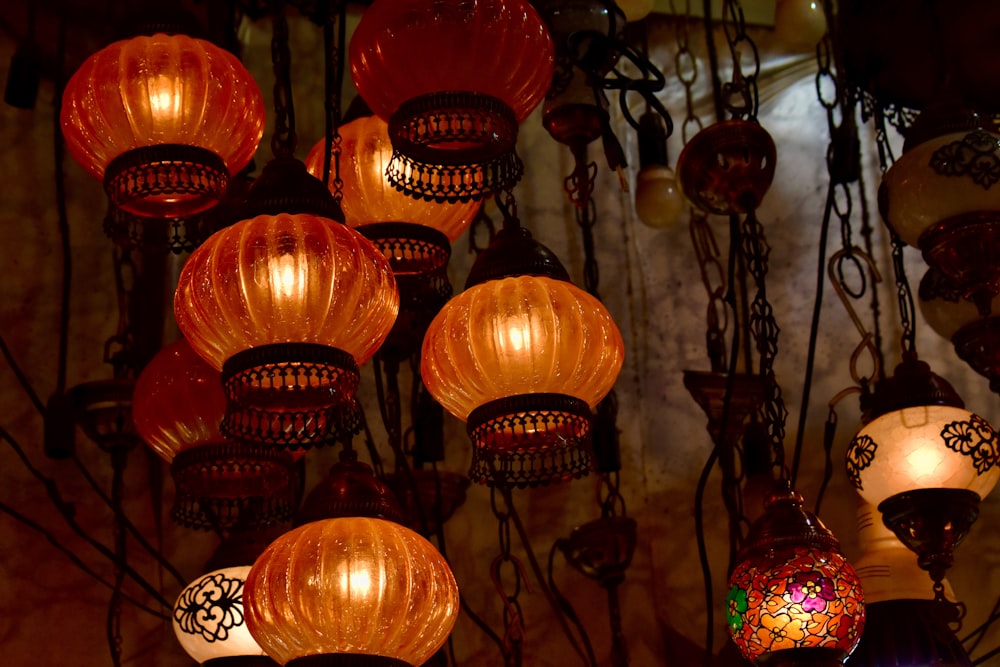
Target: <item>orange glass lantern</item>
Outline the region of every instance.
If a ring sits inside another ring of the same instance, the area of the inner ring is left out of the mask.
[[[356,119],[340,128],[340,171],[343,198],[341,202],[346,222],[375,244],[387,259],[397,280],[401,302],[401,316],[390,339],[391,346],[408,349],[421,339],[429,321],[453,292],[446,273],[451,243],[467,229],[479,209],[479,202],[443,203],[413,198],[394,188],[385,173],[392,156],[392,147],[386,122],[376,116],[365,116]],[[323,174],[325,140],[320,140],[305,159],[310,173],[319,178]]]
[[[451,413],[465,421],[474,445],[471,478],[481,483],[495,483],[498,474],[504,482],[521,486],[542,484],[588,473],[591,409],[611,390],[623,363],[624,347],[620,332],[605,307],[597,299],[571,284],[559,262],[521,227],[502,230],[474,264],[466,290],[447,303],[429,327],[423,343],[420,375],[430,393]]]
[[[766,502],[765,513],[752,527],[729,580],[728,620],[731,636],[745,658],[758,666],[791,667],[839,667],[860,641],[866,615],[860,581],[854,569],[842,554],[837,539],[816,516],[804,509],[802,497],[788,488],[773,493]]]
[[[365,11],[350,43],[351,74],[359,93],[375,114],[387,121],[395,153],[388,169],[393,185],[415,196],[450,201],[478,199],[511,186],[519,179],[524,168],[514,150],[519,124],[541,102],[552,81],[554,57],[553,42],[540,16],[527,0],[445,0],[429,3],[419,0],[377,0]]]
[[[394,278],[384,256],[360,234],[332,218],[340,212],[325,185],[308,174],[302,161],[278,158],[269,163],[250,191],[250,210],[260,213],[216,233],[191,254],[179,277],[174,306],[178,325],[196,351],[222,373],[228,404],[222,432],[233,439],[294,448],[329,443],[360,428],[360,409],[357,403],[358,367],[371,357],[390,331],[400,304]],[[290,180],[308,184],[315,201],[303,203],[285,186]]]
[[[263,99],[257,83],[235,56],[209,42],[179,34],[160,34],[115,42],[88,58],[68,81],[62,98],[61,123],[68,151],[91,174],[102,181],[112,203],[133,214],[154,217],[174,217],[191,215],[213,206],[224,196],[230,176],[248,165],[262,137],[265,120]]]
[[[218,430],[227,406],[218,372],[197,355],[185,340],[181,339],[165,347],[146,365],[135,384],[132,412],[137,433],[162,458],[171,464],[176,490],[172,516],[178,523],[192,528],[219,529],[265,525],[290,520],[299,500],[295,457],[288,452],[227,440]]]
[[[422,665],[445,643],[459,612],[458,588],[448,564],[432,544],[412,530],[386,520],[366,517],[340,517],[309,523],[279,537],[260,555],[247,576],[243,598],[249,631],[269,656],[289,667],[367,665],[374,667],[408,667]]]

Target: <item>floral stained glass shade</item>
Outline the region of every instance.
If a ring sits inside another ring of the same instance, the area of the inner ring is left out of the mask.
[[[745,657],[753,661],[764,654],[787,649],[816,648],[842,649],[846,656],[858,642],[864,619],[864,611],[859,580],[853,568],[841,554],[813,547],[789,547],[773,551],[768,557],[743,560],[730,577],[731,586],[727,600],[727,618],[732,637]]]

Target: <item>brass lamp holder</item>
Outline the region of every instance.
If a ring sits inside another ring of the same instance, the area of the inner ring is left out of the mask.
[[[222,158],[207,149],[187,145],[163,144],[132,149],[114,158],[107,166],[104,177],[104,187],[111,203],[133,214],[154,217],[167,215],[193,215],[212,207],[223,198],[229,183],[229,172]]]
[[[574,568],[607,590],[621,584],[631,563],[637,543],[636,523],[633,518],[622,516],[606,516],[576,527],[567,538],[560,539],[557,544],[566,559]]]
[[[357,460],[353,449],[343,452],[339,461],[333,465],[327,477],[314,488],[304,502],[296,519],[298,525],[331,518],[358,516],[383,519],[399,523],[403,522],[403,513],[396,497],[388,485],[376,477],[370,466]]]
[[[978,373],[990,380],[990,387],[993,392],[1000,393],[1000,313],[976,320],[959,329],[952,337],[952,342],[959,357]]]
[[[989,304],[1000,292],[1000,272],[995,261],[1000,252],[1000,215],[993,211],[974,211],[949,218],[940,222],[923,232],[917,242],[928,265],[940,271],[954,283],[963,297],[975,303],[982,311],[989,312]]]

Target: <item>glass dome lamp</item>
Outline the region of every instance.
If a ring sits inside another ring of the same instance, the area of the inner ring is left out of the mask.
[[[356,516],[332,518],[308,523],[277,538],[256,561],[248,575],[244,595],[247,621],[251,633],[271,658],[288,667],[334,666],[413,667],[423,664],[445,643],[459,612],[458,587],[446,561],[428,541],[410,529],[383,519]]]
[[[177,217],[195,214],[216,204],[223,197],[231,177],[251,161],[263,134],[265,115],[262,93],[250,74],[235,56],[209,42],[181,34],[156,34],[117,41],[89,57],[68,81],[63,93],[60,120],[68,151],[92,175],[102,181],[111,202],[132,214],[155,217]]]
[[[361,116],[342,126],[340,150],[341,203],[346,223],[370,240],[385,256],[397,281],[401,301],[400,316],[387,344],[408,349],[421,339],[429,321],[453,291],[446,272],[452,243],[467,229],[479,210],[479,202],[442,203],[411,197],[391,186],[386,171],[393,154],[387,123],[378,116]],[[310,173],[321,179],[324,167],[325,139],[314,146],[305,161]]]
[[[977,518],[979,503],[992,489],[1000,476],[1000,449],[996,433],[984,419],[964,409],[964,404],[948,383],[931,372],[927,364],[911,357],[902,362],[891,377],[879,382],[863,411],[866,424],[851,441],[847,453],[847,475],[865,501],[878,507],[885,523],[907,547],[917,553],[920,566],[929,572],[939,594],[943,596],[942,580],[953,559],[953,552]]]
[[[190,256],[180,275],[174,303],[177,324],[197,353],[221,372],[228,403],[221,432],[235,439],[280,447],[298,448],[331,443],[358,432],[361,420],[356,394],[360,365],[372,356],[392,328],[399,306],[399,294],[387,260],[368,240],[339,221],[343,216],[326,186],[307,172],[303,163],[290,157],[272,159],[252,186],[242,221],[215,233]]]
[[[835,667],[841,665],[857,645],[865,624],[865,604],[858,575],[841,552],[838,540],[815,515],[803,509],[803,499],[786,485],[773,493],[766,502],[764,515],[753,524],[729,580],[728,619],[730,634],[744,658],[759,666],[794,667]]]
[[[223,568],[207,573],[191,582],[179,595],[173,609],[172,624],[176,638],[186,653],[203,667],[273,667],[277,664],[267,656],[250,633],[245,619],[243,598],[245,582],[250,565]]]
[[[192,528],[227,530],[237,527],[260,526],[290,520],[299,500],[298,477],[294,463],[303,452],[292,453],[229,440],[220,433],[219,426],[225,413],[226,402],[218,372],[195,353],[183,338],[160,350],[145,367],[135,383],[132,412],[137,433],[164,460],[170,464],[176,488],[172,516],[179,524]]]
[[[543,99],[552,81],[554,54],[552,39],[537,12],[527,0],[441,0],[430,4],[421,0],[376,0],[364,13],[351,39],[349,55],[352,77],[358,92],[375,114],[387,121],[395,153],[388,168],[391,183],[410,195],[442,201],[464,201],[479,199],[514,186],[524,170],[515,150],[518,126]]]
[[[984,313],[981,302],[977,304],[965,299],[957,286],[939,271],[930,267],[921,281],[919,289],[919,306],[926,322],[938,334],[952,342],[959,357],[977,372],[990,380],[990,389],[995,392],[1000,392],[1000,295],[993,297]]]
[[[574,286],[557,258],[515,222],[508,220],[487,249],[478,256],[466,282],[466,290],[447,303],[431,324],[424,339],[421,360],[421,376],[429,392],[451,413],[465,422],[473,444],[472,481],[533,486],[585,475],[589,470],[591,409],[611,390],[623,363],[623,342],[618,329],[605,307],[594,297]]]
[[[904,152],[886,173],[879,191],[879,204],[883,218],[904,243],[920,249],[926,262],[946,275],[961,290],[963,297],[985,307],[1000,291],[1000,274],[993,260],[1000,251],[1000,178],[1000,135],[992,121],[942,95],[942,101],[925,109],[908,132]]]

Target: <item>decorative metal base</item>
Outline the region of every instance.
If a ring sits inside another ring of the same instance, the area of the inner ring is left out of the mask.
[[[720,214],[744,213],[759,206],[774,177],[776,162],[776,148],[770,135],[756,122],[741,120],[729,120],[714,124],[697,133],[685,147],[678,160],[677,173],[684,194],[697,206],[711,213]]]
[[[290,520],[300,499],[298,477],[293,458],[287,451],[241,443],[220,443],[195,447],[178,453],[172,464],[172,473],[176,488],[172,517],[178,523],[189,528],[219,530],[259,527]]]
[[[562,394],[539,393],[514,396],[489,402],[473,411],[468,418],[467,431],[473,443],[473,457],[469,476],[473,481],[490,486],[501,485],[523,488],[534,487],[581,477],[589,473],[591,468],[591,411],[585,401]]]
[[[440,526],[444,524],[465,501],[469,480],[463,475],[454,472],[415,468],[405,472],[399,472],[388,475],[386,481],[394,491],[404,509],[404,525],[425,536],[436,534]]]
[[[359,516],[385,519],[401,523],[404,515],[397,499],[388,485],[375,477],[371,467],[359,461],[347,459],[334,464],[326,478],[311,491],[299,511],[296,522],[300,525],[314,521],[340,517]]]
[[[122,449],[129,450],[141,441],[135,431],[132,419],[132,398],[134,387],[134,381],[130,379],[109,379],[89,382],[74,386],[70,391],[76,422],[88,437],[106,451]]]
[[[201,667],[278,667],[280,664],[267,656],[231,656],[211,659],[201,664]]]
[[[389,134],[394,151],[386,172],[393,186],[411,196],[441,202],[464,202],[481,199],[495,192],[511,189],[523,175],[523,165],[515,150],[518,131],[518,123],[514,111],[499,99],[480,93],[468,91],[447,91],[420,96],[402,103],[389,120]]]
[[[296,658],[288,662],[286,667],[413,667],[410,663],[390,657],[366,654],[321,654]]]
[[[226,413],[220,428],[224,436],[232,440],[280,447],[301,448],[331,444],[360,432],[362,420],[356,393],[360,378],[357,364],[349,353],[329,346],[307,343],[279,343],[249,349],[235,355],[223,363],[222,380],[227,399]]]
[[[423,225],[405,222],[379,222],[360,226],[355,229],[373,243],[386,257],[395,276],[427,273],[445,266],[449,262],[451,248],[448,238],[439,230]]]
[[[213,216],[199,214],[186,217],[175,217],[163,218],[134,215],[111,204],[104,219],[103,228],[106,236],[121,247],[149,252],[171,252],[175,254],[189,253],[197,247],[209,236],[220,228],[220,222]]]
[[[990,387],[993,392],[1000,393],[1000,314],[977,320],[964,326],[953,335],[952,342],[959,357],[977,372],[990,380]]]
[[[920,567],[928,571],[935,582],[941,581],[952,564],[954,550],[962,541],[978,517],[980,501],[979,494],[964,489],[932,488],[915,490],[893,495],[877,506],[882,515],[884,524],[912,551],[917,554]]]
[[[229,182],[229,172],[222,158],[210,151],[196,146],[165,144],[132,149],[114,158],[105,171],[104,184],[105,190],[112,204],[134,215],[164,218],[190,216],[210,208],[219,202],[225,193]]]
[[[758,667],[841,667],[848,654],[841,649],[828,647],[814,647],[810,648],[798,648],[779,650],[763,654],[753,662]]]
[[[1000,254],[1000,213],[993,211],[977,211],[952,217],[937,224],[922,233],[918,241],[924,260],[952,281],[964,298],[974,302],[985,312],[989,312],[989,304],[1000,292],[1000,271],[996,259]]]
[[[718,442],[720,436],[724,434],[727,442],[737,442],[744,434],[746,418],[762,404],[764,390],[764,382],[762,376],[749,374],[736,374],[732,381],[732,388],[728,415],[724,415],[726,389],[729,384],[728,374],[724,373],[691,371],[684,372],[684,386],[703,410],[708,418],[708,430],[714,442]]]
[[[631,563],[637,543],[636,521],[632,518],[619,516],[608,516],[590,522],[575,528],[568,538],[559,540],[558,545],[569,563],[585,575],[596,581],[604,588],[619,585],[624,579],[626,570]]]

